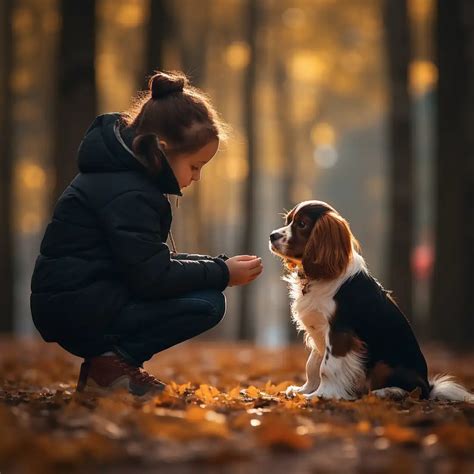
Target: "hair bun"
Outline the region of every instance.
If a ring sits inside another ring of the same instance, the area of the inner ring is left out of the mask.
[[[149,88],[151,92],[152,99],[159,99],[174,93],[182,92],[184,88],[188,83],[187,77],[183,73],[177,72],[172,72],[166,73],[162,72],[158,72],[149,79]]]

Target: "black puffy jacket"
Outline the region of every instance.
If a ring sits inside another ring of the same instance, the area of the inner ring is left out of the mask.
[[[170,253],[166,242],[172,221],[171,206],[165,194],[181,195],[177,180],[165,158],[161,157],[162,171],[158,177],[152,178],[144,167],[130,152],[132,135],[119,132],[120,117],[117,113],[98,116],[86,133],[78,152],[79,173],[66,189],[56,204],[52,220],[47,226],[32,278],[31,310],[35,325],[46,341],[57,341],[63,338],[93,336],[101,333],[123,306],[133,299],[153,300],[174,297],[193,290],[206,289],[224,290],[229,280],[229,272],[223,258]]]

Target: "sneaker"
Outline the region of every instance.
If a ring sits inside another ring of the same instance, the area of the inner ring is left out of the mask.
[[[143,369],[130,364],[118,355],[111,355],[109,356],[99,356],[86,359],[81,366],[78,383],[76,388],[77,392],[87,392],[99,394],[106,394],[115,389],[124,388],[130,393],[137,396],[158,394],[164,390],[165,384],[148,373]]]

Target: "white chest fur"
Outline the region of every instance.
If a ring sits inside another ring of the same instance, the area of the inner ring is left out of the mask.
[[[292,300],[292,315],[298,330],[303,330],[305,333],[305,339],[308,346],[316,350],[322,355],[325,349],[325,339],[330,318],[334,314],[336,306],[334,299],[334,293],[327,288],[328,285],[315,285],[314,282],[307,284],[303,294],[303,286],[299,278],[293,278],[290,282],[290,293]],[[325,291],[321,291],[323,286]]]
[[[296,272],[289,275],[284,278],[289,284],[292,314],[298,330],[304,330],[306,342],[312,349],[316,349],[321,355],[324,353],[326,336],[328,331],[329,323],[336,310],[336,304],[334,297],[342,284],[349,278],[362,270],[366,270],[365,263],[362,257],[354,251],[352,260],[344,273],[338,279],[327,281],[314,280],[304,284]]]

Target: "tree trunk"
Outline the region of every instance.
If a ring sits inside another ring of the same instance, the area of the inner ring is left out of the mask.
[[[173,18],[171,14],[170,7],[167,0],[150,0],[150,6],[146,49],[147,47],[145,66],[145,76],[150,76],[157,70],[164,70],[164,48],[165,42],[173,28]]]
[[[55,202],[78,171],[76,159],[78,148],[86,130],[95,117],[97,106],[95,76],[95,0],[83,0],[79,1],[61,0],[62,27],[59,40],[57,101],[56,106],[56,131],[54,161],[56,179],[53,194],[53,203]]]
[[[388,233],[389,265],[389,284],[400,307],[410,317],[412,312],[412,277],[410,265],[410,257],[414,234],[413,213],[414,205],[413,194],[414,166],[412,156],[411,114],[408,84],[408,70],[410,59],[410,39],[406,0],[384,0],[384,16],[388,62],[389,104],[389,187],[389,207],[388,211],[389,219]]]
[[[256,62],[258,10],[257,0],[248,0],[247,7],[247,30],[246,34],[250,52],[250,59],[246,73],[244,91],[244,119],[247,141],[247,151],[248,173],[243,192],[244,200],[244,224],[242,246],[242,253],[251,253],[254,246],[255,224],[255,211],[256,201],[255,197],[256,183],[256,128],[255,124],[256,104]],[[250,314],[251,301],[250,286],[243,286],[241,293],[239,327],[239,339],[253,340],[255,336],[254,315]]]
[[[12,20],[13,0],[4,0],[0,5],[0,20],[1,24],[0,33],[0,333],[13,331],[13,232],[11,209],[12,205],[12,188],[13,166],[12,133],[11,125],[12,121],[12,95],[11,80],[13,48],[12,33]]]
[[[294,154],[294,131],[290,118],[289,120],[288,106],[291,102],[291,95],[289,89],[287,72],[285,66],[285,58],[280,57],[276,59],[276,81],[280,92],[277,97],[276,111],[278,122],[278,131],[281,141],[282,153],[284,166],[282,180],[281,192],[282,210],[289,211],[292,207],[292,190],[295,180],[295,169],[296,157]],[[290,305],[288,306],[286,321],[287,321],[288,341],[295,342],[301,338],[292,319]]]
[[[206,56],[209,43],[209,17],[207,13],[209,10],[209,2],[206,0],[201,0],[200,4],[201,12],[197,13],[191,8],[185,12],[181,12],[181,21],[178,45],[181,58],[181,66],[183,70],[190,78],[192,84],[197,87],[202,87],[204,83],[206,74]],[[193,198],[187,213],[187,224],[189,231],[185,232],[192,238],[189,244],[201,253],[211,253],[208,233],[203,231],[203,224],[205,221],[205,216],[202,209],[202,200],[201,183],[194,183]]]
[[[472,130],[474,121],[474,5],[469,0],[453,0],[449,2],[438,0],[437,53],[439,74],[437,123],[436,128],[437,145],[435,173],[435,211],[436,255],[433,282],[432,303],[433,335],[452,346],[461,349],[472,349],[472,335],[474,331],[474,173],[474,138]]]

